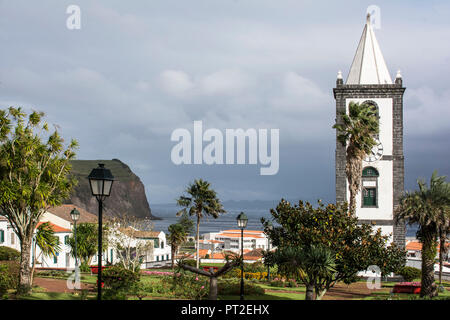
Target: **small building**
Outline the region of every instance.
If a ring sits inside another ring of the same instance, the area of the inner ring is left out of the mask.
[[[241,230],[233,229],[225,230],[218,232],[207,233],[203,235],[203,241],[199,245],[200,249],[210,249],[213,251],[218,251],[227,250],[235,252],[240,252],[241,248]],[[264,231],[254,230],[244,230],[243,235],[243,244],[244,250],[252,250],[257,249],[268,250],[269,246],[272,249],[270,242]]]

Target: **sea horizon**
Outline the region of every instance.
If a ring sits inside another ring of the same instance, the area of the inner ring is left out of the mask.
[[[200,225],[200,235],[212,232],[218,232],[231,229],[237,229],[237,224],[236,219],[240,212],[244,212],[247,216],[249,220],[246,230],[264,230],[260,220],[263,218],[271,220],[270,208],[276,208],[276,203],[274,206],[262,207],[258,207],[257,201],[233,201],[223,203],[234,203],[238,206],[226,206],[227,213],[221,215],[216,219],[209,217],[202,218]],[[153,225],[153,230],[165,232],[167,235],[169,225],[177,223],[179,219],[175,214],[181,209],[175,204],[153,204],[151,207],[153,215],[160,220],[150,220]],[[415,237],[417,226],[411,226],[407,225],[406,230],[406,237]],[[251,203],[255,204],[250,206],[243,206],[239,207],[238,203]],[[193,218],[194,224],[194,232],[190,235],[195,235],[195,221]],[[268,203],[273,201],[262,201]]]

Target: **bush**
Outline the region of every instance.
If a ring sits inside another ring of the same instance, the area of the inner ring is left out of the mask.
[[[414,279],[421,278],[421,270],[413,267],[405,266],[399,270],[398,274],[402,276],[404,279],[404,281],[409,282],[413,281]]]
[[[116,265],[105,269],[102,273],[102,279],[104,284],[105,290],[105,294],[104,298],[107,299],[122,300],[126,299],[126,295],[140,280],[140,274],[136,272],[126,269],[120,266]]]
[[[6,294],[9,289],[13,289],[17,288],[19,280],[19,272],[20,266],[17,261],[9,261],[0,263],[0,298]]]
[[[190,259],[186,259],[188,260],[183,260],[183,264],[188,265],[194,267],[196,267],[196,260]]]
[[[218,284],[218,294],[221,295],[240,295],[240,281],[238,280],[229,280],[225,281],[219,281]],[[265,291],[264,289],[257,285],[248,282],[244,282],[244,291],[246,295],[264,295]]]
[[[20,256],[20,252],[19,251],[9,247],[4,246],[0,246],[0,261],[15,261],[19,260]]]
[[[267,272],[267,266],[265,266],[262,262],[258,261],[254,263],[244,263],[244,272],[247,273],[247,272],[252,273],[258,273]]]
[[[209,279],[203,276],[193,275],[190,273],[184,272],[182,271],[175,276],[171,278],[172,288],[173,293],[176,297],[192,300],[200,300],[204,298],[208,294],[209,290]]]

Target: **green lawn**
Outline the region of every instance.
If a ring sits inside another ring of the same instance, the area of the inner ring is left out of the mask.
[[[245,295],[246,300],[305,300],[305,286],[293,287],[274,287],[264,282],[253,282],[256,285],[266,290],[263,295]],[[33,293],[27,296],[21,297],[21,299],[30,300],[76,300],[81,299],[80,294],[47,292],[42,288],[34,288]],[[407,294],[391,294],[390,292],[396,282],[383,282],[382,286],[387,289],[383,292],[374,292],[369,296],[362,299],[365,300],[408,300],[420,298],[419,295]],[[167,285],[164,281],[164,277],[155,275],[142,275],[141,280],[144,285],[156,288],[167,287]],[[149,292],[149,296],[144,298],[145,300],[150,299],[177,299],[177,297],[172,296],[168,293],[164,294],[157,292],[167,292],[164,290],[155,290]],[[95,285],[97,280],[97,275],[91,275],[88,273],[82,273],[82,282]],[[220,295],[219,291],[219,300],[235,300],[241,298],[237,295]],[[438,299],[450,299],[450,291],[446,290],[439,293]],[[87,299],[95,299],[95,293],[91,292]],[[450,288],[450,282],[443,282],[444,288]],[[171,269],[155,269],[150,271],[171,271]],[[59,279],[65,279],[64,275],[59,275],[52,278]],[[133,301],[137,297],[130,297]]]

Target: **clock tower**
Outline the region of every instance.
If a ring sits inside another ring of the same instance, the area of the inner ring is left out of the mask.
[[[393,83],[370,22],[370,15],[368,15],[346,82],[339,71],[336,86],[333,91],[336,102],[336,120],[340,122],[340,113],[348,112],[349,102],[368,103],[377,109],[379,117],[379,134],[375,137],[377,142],[371,153],[363,160],[362,167],[363,167],[361,189],[356,197],[356,215],[361,223],[368,223],[373,224],[375,228],[381,228],[383,233],[391,235],[391,241],[404,249],[405,243],[405,227],[404,223],[395,224],[393,217],[393,212],[404,189],[403,121],[403,96],[405,89],[402,84],[402,77],[399,70]],[[348,184],[345,171],[346,163],[346,149],[336,139],[336,158],[335,162],[336,178],[336,202],[349,201]]]

